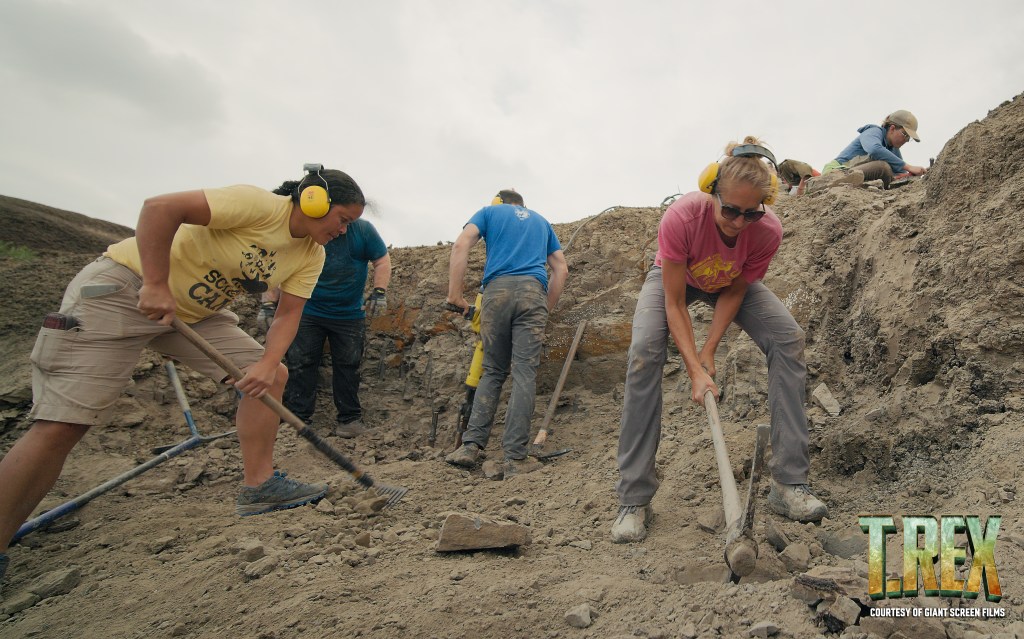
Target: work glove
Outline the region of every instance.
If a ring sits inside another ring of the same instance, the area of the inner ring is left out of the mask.
[[[379,287],[375,287],[367,298],[365,306],[365,312],[368,318],[374,318],[384,314],[387,309],[386,289]]]
[[[277,304],[273,302],[262,303],[256,317],[256,325],[258,330],[265,334],[269,331],[270,326],[272,322],[277,309]]]

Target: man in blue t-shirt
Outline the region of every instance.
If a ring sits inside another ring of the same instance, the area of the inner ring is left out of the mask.
[[[360,380],[359,368],[363,354],[366,318],[382,314],[386,309],[386,291],[391,275],[391,263],[387,248],[374,226],[366,220],[360,219],[349,224],[346,232],[325,245],[326,259],[312,296],[305,304],[296,335],[285,357],[289,375],[283,397],[283,404],[305,422],[310,424],[314,412],[319,369],[325,339],[329,342],[333,372],[333,397],[337,412],[337,424],[334,432],[339,437],[352,438],[365,432],[358,392]],[[368,263],[373,265],[372,290],[364,303],[363,295],[368,272]],[[273,314],[266,299],[261,314]]]
[[[565,258],[551,225],[542,216],[525,207],[522,196],[512,189],[499,191],[492,204],[478,211],[465,226],[452,247],[447,303],[467,310],[470,305],[464,297],[463,285],[470,249],[483,237],[486,245],[486,258],[482,282],[481,337],[484,352],[483,373],[476,391],[471,414],[461,447],[446,457],[447,463],[472,468],[482,459],[503,383],[511,371],[513,384],[506,415],[502,445],[504,456],[504,476],[528,472],[540,464],[527,461],[527,446],[535,401],[536,377],[548,314],[558,301],[568,274]],[[546,265],[551,271],[549,281]]]

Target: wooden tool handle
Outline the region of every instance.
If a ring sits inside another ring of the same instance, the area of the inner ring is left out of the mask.
[[[284,421],[296,429],[297,433],[309,442],[322,453],[352,475],[357,481],[368,488],[374,485],[373,480],[359,469],[348,459],[336,450],[310,429],[306,425],[301,419],[270,394],[264,394],[259,399],[276,413]],[[230,360],[217,350],[189,326],[175,316],[171,326],[176,330],[204,354],[225,371],[236,381],[244,378],[244,372]]]
[[[574,357],[580,342],[587,323],[584,319],[578,326],[561,371],[560,375],[539,429],[538,435],[534,442],[535,445],[542,445],[546,440],[548,427],[552,419]]]
[[[723,501],[723,507],[727,530],[731,530],[740,524],[742,513],[737,487],[728,455],[714,393],[710,389],[704,393],[704,402],[715,450]]]

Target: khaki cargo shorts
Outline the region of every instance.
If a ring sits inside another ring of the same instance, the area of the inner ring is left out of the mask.
[[[146,318],[137,308],[141,278],[130,269],[106,257],[101,257],[82,269],[66,288],[59,312],[77,318],[79,324],[69,330],[41,327],[32,352],[34,404],[29,419],[95,425],[107,423],[114,404],[127,384],[144,348],[148,347],[218,381],[224,380],[228,375],[173,329]],[[221,311],[190,326],[238,366],[242,368],[259,361],[264,348],[239,327],[237,314]],[[82,298],[81,288],[88,285],[115,285],[114,291],[97,297]]]

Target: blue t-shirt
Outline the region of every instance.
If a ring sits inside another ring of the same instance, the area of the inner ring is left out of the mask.
[[[482,286],[496,277],[512,275],[533,275],[547,288],[547,273],[546,268],[547,256],[562,248],[550,224],[539,214],[526,208],[509,204],[485,206],[468,221],[477,227],[486,244],[486,258]]]
[[[313,316],[341,320],[364,319],[363,294],[368,272],[368,262],[376,260],[387,254],[387,248],[374,226],[366,220],[358,219],[348,225],[346,233],[325,244],[326,259],[321,273],[311,297],[305,304],[303,313]]]

